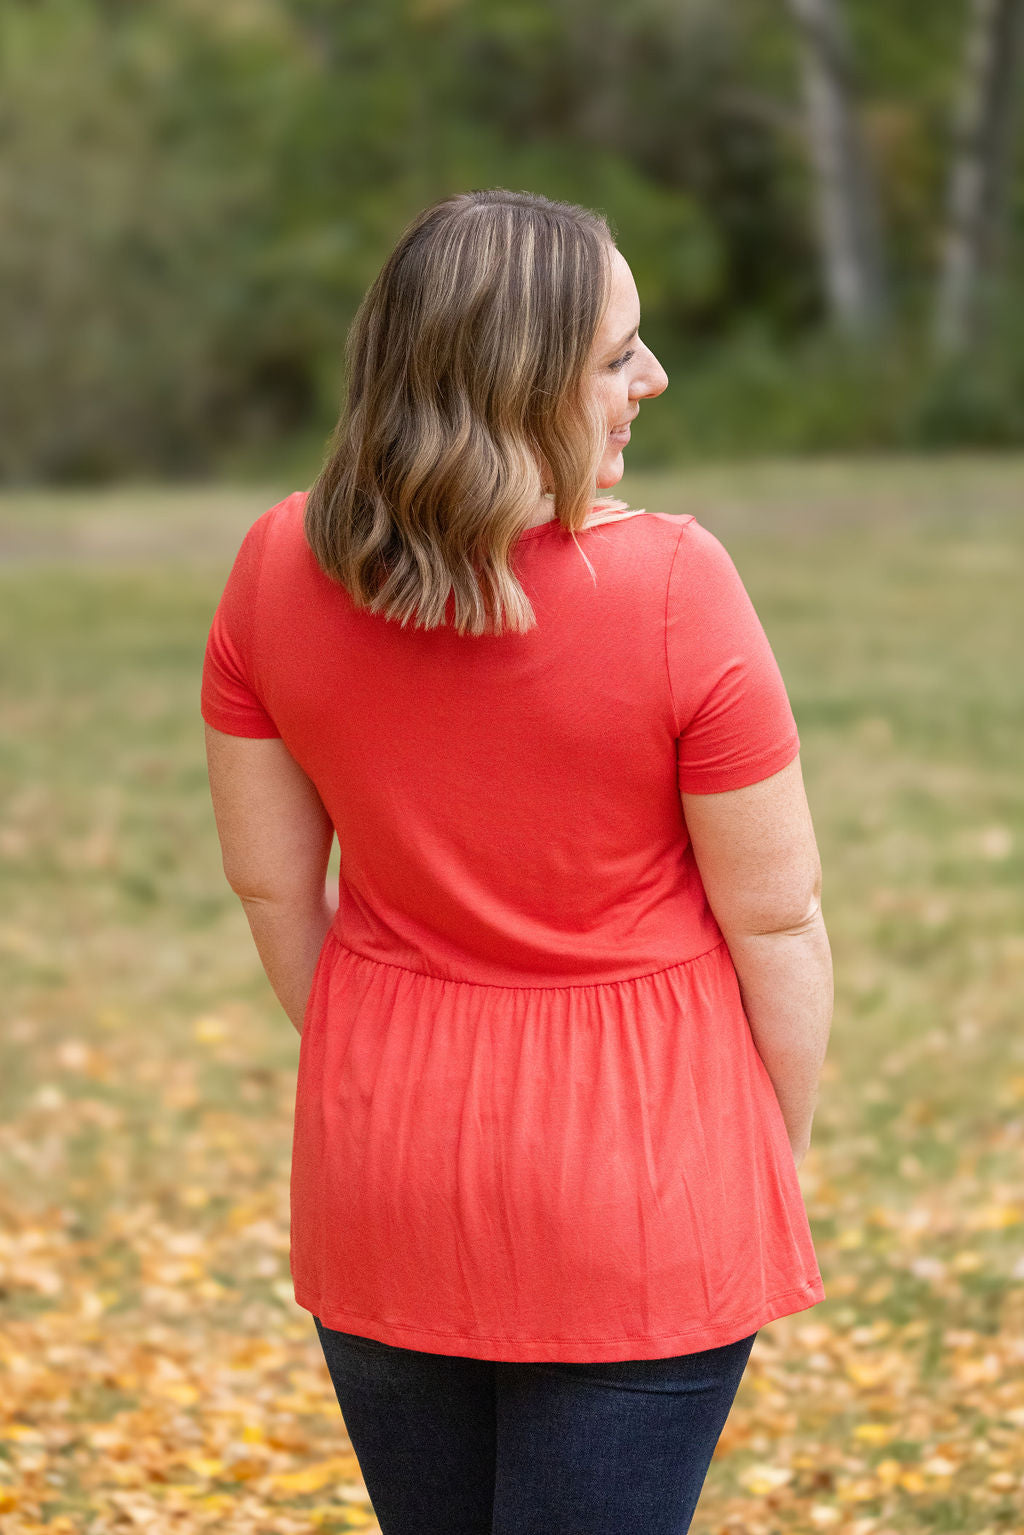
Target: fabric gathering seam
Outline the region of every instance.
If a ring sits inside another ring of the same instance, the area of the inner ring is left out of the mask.
[[[443,984],[517,992],[528,991],[558,992],[565,991],[590,991],[610,987],[617,987],[648,979],[695,964],[727,946],[725,938],[698,954],[651,971],[602,981],[572,984],[535,985],[511,984],[473,980],[468,978],[446,977],[429,971],[415,970],[408,966],[364,954],[351,948],[340,938],[332,925],[327,933],[344,952],[367,963],[400,970],[404,973]]]

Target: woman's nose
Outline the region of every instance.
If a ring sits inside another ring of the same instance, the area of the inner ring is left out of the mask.
[[[647,366],[643,371],[634,378],[634,388],[631,392],[638,398],[651,398],[661,394],[668,385],[668,377],[665,371],[652,353]]]

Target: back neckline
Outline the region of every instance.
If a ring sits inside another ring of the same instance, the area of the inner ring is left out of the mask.
[[[631,509],[621,512],[609,512],[603,513],[592,510],[580,531],[584,532],[596,527],[645,514],[645,509]],[[564,530],[556,517],[526,528],[518,537],[517,543],[541,534],[553,528]]]

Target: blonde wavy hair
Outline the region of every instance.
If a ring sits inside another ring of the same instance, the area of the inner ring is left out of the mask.
[[[527,193],[490,189],[449,196],[421,212],[405,230],[358,309],[346,345],[347,398],[322,469],[308,494],[304,518],[307,541],[322,570],[345,587],[356,606],[417,627],[444,626],[449,596],[454,598],[454,628],[461,634],[525,632],[536,625],[534,610],[513,571],[510,556],[518,536],[534,521],[541,495],[550,493],[557,522],[573,537],[589,520],[607,424],[590,398],[587,376],[592,346],[608,300],[613,235],[605,219],[591,210]],[[604,513],[626,504],[605,498]]]

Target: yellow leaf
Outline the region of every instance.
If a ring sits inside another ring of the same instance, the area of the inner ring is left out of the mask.
[[[983,1207],[970,1221],[971,1228],[978,1230],[999,1230],[1006,1229],[1021,1222],[1024,1218],[1024,1214],[1018,1206],[1009,1204],[991,1204]]]
[[[199,1400],[200,1393],[195,1387],[185,1382],[171,1381],[154,1381],[150,1388],[154,1394],[183,1406],[191,1406]]]
[[[275,1353],[274,1347],[264,1339],[256,1337],[248,1340],[234,1348],[228,1360],[233,1369],[247,1369],[259,1366],[261,1362],[274,1357]],[[235,1213],[244,1209],[239,1205],[228,1218],[228,1225],[232,1224]],[[244,1219],[248,1220],[247,1213]]]
[[[870,1500],[878,1495],[879,1487],[877,1481],[873,1478],[866,1478],[850,1482],[840,1483],[837,1487],[837,1497],[844,1502],[858,1502]]]
[[[1013,1491],[1018,1486],[1018,1478],[1009,1472],[1002,1471],[992,1474],[987,1480],[987,1484],[993,1491],[1000,1493]]]
[[[252,1480],[262,1475],[265,1469],[264,1464],[261,1460],[251,1457],[240,1457],[232,1462],[230,1469],[230,1476],[237,1481],[247,1481]]]
[[[875,1422],[866,1422],[858,1425],[854,1430],[854,1437],[866,1443],[873,1445],[884,1445],[892,1438],[894,1432],[891,1426],[883,1423]]]
[[[899,1486],[904,1490],[913,1494],[919,1493],[926,1490],[927,1484],[924,1477],[916,1470],[911,1469],[903,1472],[898,1479]]]
[[[356,1481],[338,1484],[334,1490],[335,1495],[339,1500],[349,1503],[367,1503],[369,1499],[367,1491],[363,1482]]]
[[[184,1461],[185,1465],[198,1476],[207,1479],[212,1479],[221,1475],[224,1470],[224,1462],[220,1459],[215,1457],[191,1456]]]
[[[298,1414],[319,1414],[336,1407],[336,1399],[332,1400],[326,1396],[314,1397],[306,1393],[293,1392],[275,1397],[270,1404],[275,1412]]]
[[[300,1494],[319,1491],[329,1483],[348,1472],[350,1468],[350,1461],[343,1457],[335,1457],[328,1460],[291,1472],[276,1473],[270,1480],[270,1485],[276,1491]]]
[[[193,1034],[197,1041],[204,1043],[218,1042],[228,1034],[228,1026],[223,1019],[214,1015],[206,1015],[197,1019],[193,1026]]]
[[[255,1221],[261,1213],[261,1207],[254,1202],[249,1201],[234,1205],[226,1215],[224,1222],[230,1230],[235,1231]],[[260,1341],[255,1339],[252,1348],[253,1358],[257,1357],[257,1351]]]
[[[757,1496],[763,1496],[785,1485],[791,1480],[793,1473],[788,1468],[765,1465],[755,1465],[745,1469],[738,1478],[741,1485],[748,1491]]]
[[[879,1384],[887,1378],[887,1370],[884,1364],[865,1361],[849,1360],[846,1365],[846,1373],[857,1385],[868,1388]]]

